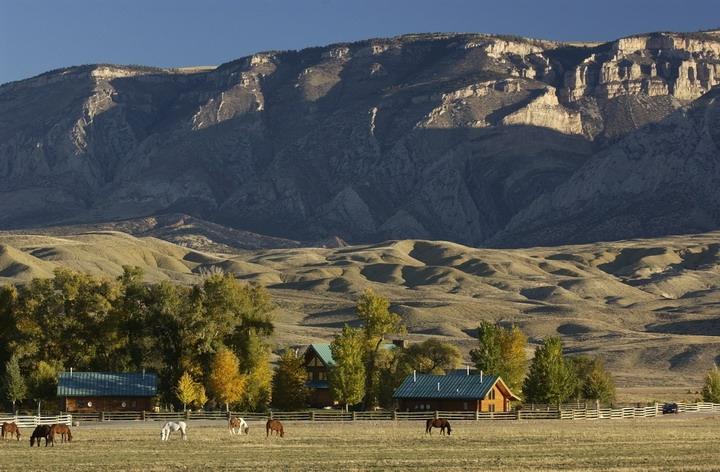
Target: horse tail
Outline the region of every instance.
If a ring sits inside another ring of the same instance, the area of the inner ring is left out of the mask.
[[[72,434],[70,428],[67,428],[67,441],[70,442],[72,441]]]
[[[432,427],[432,419],[427,419],[426,424],[426,434],[430,432]]]
[[[449,422],[446,422],[447,428],[447,434],[450,435],[451,431],[451,427]]]

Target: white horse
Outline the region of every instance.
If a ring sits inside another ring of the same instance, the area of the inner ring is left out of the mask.
[[[161,430],[161,441],[168,441],[169,437],[172,432],[180,431],[183,440],[187,440],[187,424],[182,421],[177,422],[166,422]]]
[[[243,418],[231,417],[229,421],[229,426],[228,424],[230,434],[244,434],[242,433],[248,434],[249,430],[249,427],[247,423]]]

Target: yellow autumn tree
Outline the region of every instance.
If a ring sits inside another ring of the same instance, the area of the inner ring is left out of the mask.
[[[188,404],[195,404],[201,408],[207,401],[207,398],[204,386],[200,383],[195,381],[189,372],[185,371],[178,381],[178,382],[175,388],[175,392],[178,399],[183,405],[183,411],[185,411]]]
[[[240,373],[239,361],[236,355],[228,350],[224,349],[216,353],[213,360],[209,379],[210,387],[216,401],[225,404],[227,412],[229,409],[229,403],[235,402],[241,399],[245,389],[245,379]]]

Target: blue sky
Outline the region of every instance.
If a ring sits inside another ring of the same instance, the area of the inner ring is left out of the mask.
[[[219,64],[258,51],[274,49],[298,49],[309,46],[418,32],[479,32],[512,34],[558,40],[605,40],[635,33],[661,30],[690,31],[720,27],[720,0],[573,0],[436,0],[255,0],[251,1],[209,0],[0,0],[0,83],[26,78],[59,67],[92,63],[144,64],[164,67]]]

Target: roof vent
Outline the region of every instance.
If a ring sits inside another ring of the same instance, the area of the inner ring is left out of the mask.
[[[481,369],[480,374],[480,380],[482,383],[483,379],[483,372]]]
[[[466,366],[466,375],[469,376],[470,374],[470,368],[469,364],[467,365]]]
[[[74,368],[70,367],[70,377],[72,377],[73,369]]]
[[[440,390],[440,382],[437,383],[437,389],[439,393]]]
[[[416,382],[417,379],[416,370],[413,370],[413,382]]]

